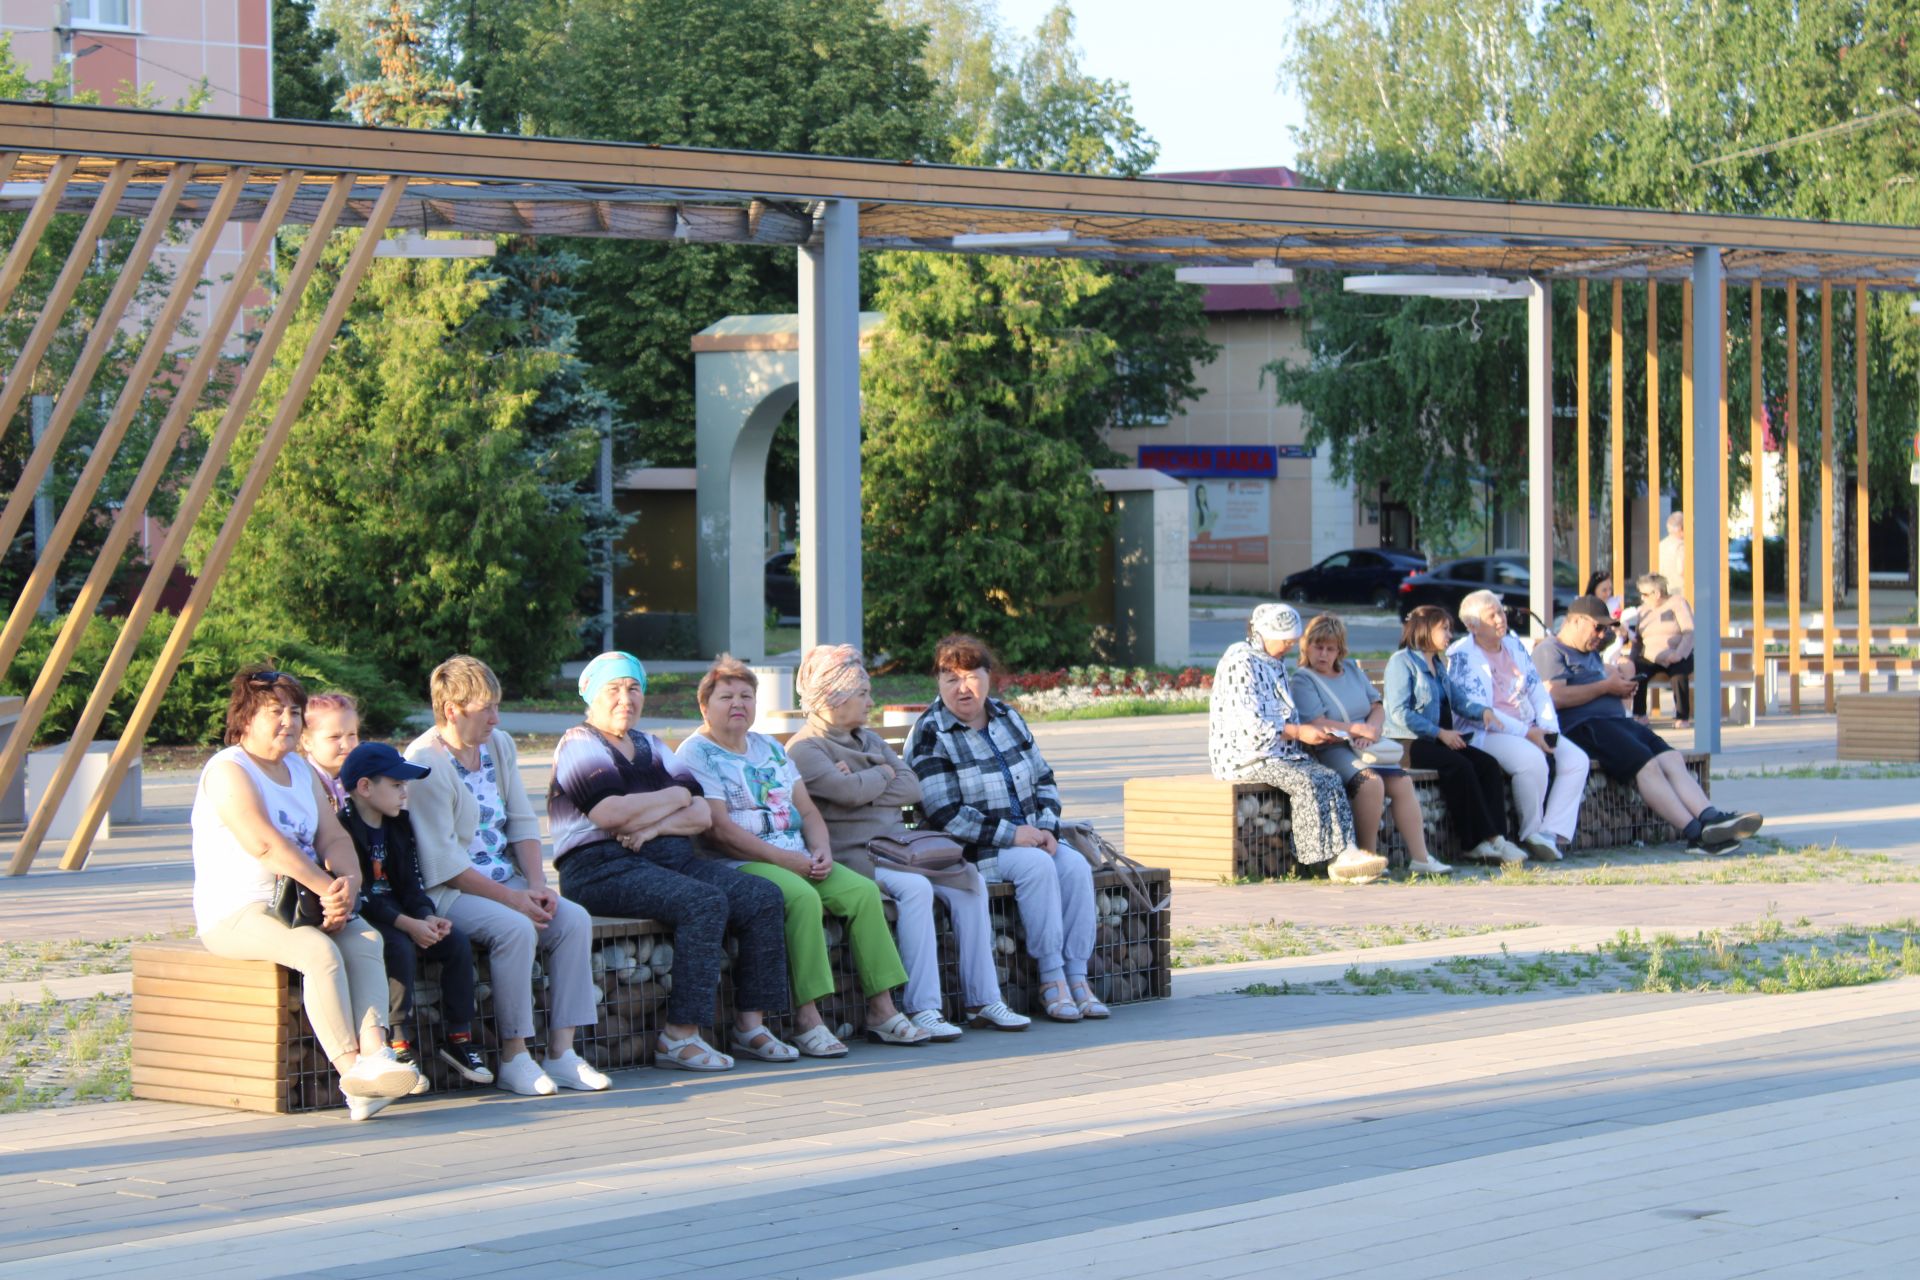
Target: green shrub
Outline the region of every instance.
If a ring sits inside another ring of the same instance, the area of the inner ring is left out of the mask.
[[[310,692],[339,688],[357,695],[362,705],[361,733],[369,738],[393,735],[420,700],[382,675],[371,663],[358,657],[331,652],[299,640],[270,641],[245,633],[232,621],[211,618],[200,626],[155,716],[147,741],[158,744],[207,744],[221,742],[233,671],[250,662],[267,662],[300,678]],[[98,617],[92,619],[37,731],[36,742],[68,739],[120,633],[121,619]],[[98,737],[119,737],[174,625],[173,614],[156,615],[140,639],[121,688],[111,702]],[[0,683],[0,693],[22,695],[31,690],[57,636],[57,623],[41,621],[32,625],[20,652]]]

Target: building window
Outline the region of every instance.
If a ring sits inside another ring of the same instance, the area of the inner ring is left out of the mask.
[[[76,27],[125,29],[131,29],[133,22],[133,0],[69,0],[70,24]]]

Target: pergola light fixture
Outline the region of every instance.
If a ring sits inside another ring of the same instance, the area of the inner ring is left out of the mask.
[[[375,258],[424,259],[473,259],[494,257],[497,251],[497,243],[490,239],[434,239],[421,234],[408,233],[393,239],[383,240],[375,249]]]
[[[12,182],[0,183],[0,199],[36,199],[43,193],[45,186],[44,182],[31,181],[27,182]]]
[[[1052,228],[1044,230],[985,233],[962,233],[951,236],[951,244],[956,249],[1004,249],[1066,245],[1074,239],[1073,231],[1063,228]]]
[[[1176,280],[1182,283],[1202,285],[1284,285],[1294,282],[1294,272],[1271,261],[1236,265],[1180,267],[1175,272]]]
[[[1472,276],[1395,274],[1348,276],[1343,283],[1344,291],[1365,295],[1415,297],[1474,301],[1523,300],[1530,296],[1530,287],[1526,281],[1480,275]]]

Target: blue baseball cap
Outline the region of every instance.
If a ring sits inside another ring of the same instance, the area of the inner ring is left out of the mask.
[[[429,768],[408,762],[392,744],[373,742],[356,746],[343,763],[339,775],[339,782],[344,790],[352,791],[360,779],[384,777],[408,781],[426,777],[431,772]]]

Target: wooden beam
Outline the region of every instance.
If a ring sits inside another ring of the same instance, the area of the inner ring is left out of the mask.
[[[1609,469],[1610,549],[1609,571],[1613,574],[1614,590],[1624,596],[1631,575],[1625,552],[1625,534],[1630,506],[1624,480],[1624,341],[1623,282],[1616,278],[1611,285]]]
[[[1659,548],[1663,535],[1661,505],[1663,489],[1660,463],[1659,400],[1660,393],[1658,332],[1659,326],[1658,285],[1650,279],[1646,286],[1647,325],[1646,336],[1647,427],[1646,432],[1647,456],[1646,479],[1647,501],[1647,551],[1648,573],[1660,573]],[[1683,584],[1671,583],[1668,591],[1679,591]]]
[[[1756,281],[1749,285],[1749,400],[1749,492],[1751,515],[1751,544],[1749,558],[1751,619],[1757,665],[1766,625],[1764,591],[1764,539],[1766,496],[1765,475],[1765,420],[1763,370],[1763,305],[1761,284]],[[1756,712],[1763,711],[1765,702],[1756,689]]]
[[[1691,607],[1695,601],[1694,585],[1698,579],[1699,566],[1694,563],[1692,529],[1698,525],[1699,513],[1695,505],[1694,482],[1694,372],[1693,337],[1695,297],[1691,280],[1682,283],[1681,408],[1681,448],[1682,458],[1681,503],[1689,536],[1685,538],[1686,548],[1682,556],[1683,572],[1682,593]]]
[[[247,475],[208,554],[188,600],[177,619],[108,765],[99,787],[85,811],[60,866],[73,870],[84,865],[86,854],[140,746],[260,494],[306,400],[307,395],[406,188],[405,178],[390,178],[351,253]],[[43,838],[59,799],[51,786],[22,843]],[[76,770],[80,759],[71,746],[63,765],[71,761]]]
[[[24,346],[0,392],[0,439],[4,435],[28,392],[35,370],[63,321],[71,300],[92,262],[95,247],[133,173],[135,162],[128,160],[117,163],[103,186],[101,196],[88,216]],[[42,193],[43,200],[52,189]]]
[[[1835,686],[1832,672],[1835,656],[1835,567],[1840,555],[1839,539],[1834,526],[1834,478],[1835,432],[1833,394],[1832,326],[1832,288],[1824,281],[1821,286],[1821,392],[1822,438],[1820,482],[1820,505],[1822,525],[1821,546],[1826,553],[1822,558],[1823,602],[1823,665],[1825,689],[1825,710],[1831,714],[1835,709]]]
[[[122,317],[139,290],[153,254],[169,230],[171,215],[194,173],[192,165],[176,165],[172,171],[125,260],[120,264],[114,283],[91,328],[78,360],[66,379],[40,440],[36,442],[0,515],[0,547],[10,547],[32,507],[38,488],[50,469],[79,410],[92,394],[91,384],[105,356],[118,342]],[[39,598],[23,596],[15,611],[33,612],[38,606]],[[94,452],[117,450],[118,437],[109,445],[105,431]],[[65,544],[46,549],[56,569]]]
[[[1856,471],[1855,500],[1858,592],[1857,597],[1858,616],[1862,639],[1862,657],[1870,656],[1871,617],[1870,550],[1869,424],[1868,377],[1869,316],[1865,284],[1855,283],[1854,290],[1856,406]],[[1869,677],[1863,666],[1859,692],[1869,692]]]
[[[11,784],[98,606],[173,451],[188,416],[219,357],[222,338],[232,326],[273,233],[292,190],[280,197],[281,209],[261,229],[187,373],[103,544],[58,636],[18,714],[12,734],[0,752],[0,792]],[[38,602],[105,474],[107,467],[176,332],[185,309],[197,293],[204,268],[246,183],[249,170],[232,170],[179,268],[169,298],[124,386],[108,426],[67,502],[47,548],[0,635],[0,671],[8,668],[22,645]]]
[[[1797,714],[1800,709],[1800,680],[1802,665],[1802,609],[1804,597],[1800,589],[1802,529],[1799,502],[1800,481],[1799,426],[1799,321],[1798,308],[1799,286],[1790,280],[1785,290],[1786,308],[1785,318],[1787,395],[1784,452],[1785,502],[1789,652],[1790,710]]]
[[[0,672],[10,667],[44,593],[52,587],[58,568],[147,392],[147,388],[173,340],[187,306],[198,291],[204,268],[244,187],[248,170],[232,170],[190,244],[188,254],[177,266],[170,292],[125,380],[117,400],[78,477],[43,550],[0,635]],[[166,231],[168,203],[164,198],[154,208],[148,230]],[[0,512],[0,545],[6,545],[13,528]],[[0,763],[0,789],[5,786],[9,771]],[[189,167],[180,166],[181,187]],[[123,275],[123,279],[137,279],[138,270]]]
[[[1576,316],[1577,486],[1578,491],[1576,505],[1578,585],[1583,591],[1592,571],[1592,528],[1590,504],[1591,485],[1590,468],[1590,320],[1589,281],[1581,279],[1578,287]]]
[[[160,550],[152,558],[150,569],[75,725],[67,753],[57,767],[53,781],[62,796],[104,718],[198,516],[226,464],[234,440],[265,377],[353,185],[352,175],[340,175],[320,208],[274,308],[231,395],[221,421],[185,496],[181,499]],[[218,330],[210,334],[196,366],[202,389],[218,360]],[[194,391],[192,371],[170,411],[168,423],[176,432],[184,426],[191,406],[184,392]],[[153,457],[169,434],[164,428],[135,486],[145,481],[149,495],[166,463]],[[297,193],[298,182],[284,180],[268,208],[283,218]],[[40,839],[29,847],[25,839],[9,862],[9,874],[22,874],[31,866]],[[230,328],[247,289],[237,280],[221,313]],[[256,267],[272,237],[262,234],[248,253]],[[66,627],[85,628],[85,617],[76,610]],[[77,848],[84,861],[86,842],[75,841],[69,844],[70,857]],[[132,524],[117,525],[123,534],[131,533]]]
[[[4,266],[0,266],[0,312],[6,308],[32,260],[44,231],[56,212],[66,186],[80,161],[80,156],[66,155],[57,159],[45,180],[43,188],[11,245]]]

